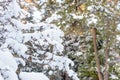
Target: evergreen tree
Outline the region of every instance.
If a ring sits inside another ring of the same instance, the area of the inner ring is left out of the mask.
[[[30,73],[32,74],[36,75],[34,77],[39,73],[42,77],[39,76],[38,79],[41,80],[43,76],[47,78],[44,79],[49,80],[46,76],[47,76],[51,79],[62,79],[67,78],[75,80],[79,80],[76,73],[70,68],[74,65],[74,64],[72,60],[71,60],[62,53],[63,49],[63,45],[61,44],[63,41],[61,37],[63,37],[64,34],[63,33],[59,28],[52,24],[43,22],[40,21],[40,18],[36,18],[38,17],[34,14],[42,14],[41,12],[37,10],[36,6],[36,2],[34,3],[30,1],[26,0],[25,1],[19,0],[17,3],[17,0],[5,0],[7,1],[2,1],[0,2],[2,6],[1,5],[0,13],[1,17],[0,15],[0,51],[1,54],[0,59],[0,78],[3,80],[24,80],[24,77],[30,75]],[[8,60],[11,62],[6,62],[4,61],[5,59],[3,58],[6,58],[6,61]],[[31,77],[27,77],[31,79],[36,79],[32,77],[30,78]],[[5,67],[5,65],[9,66],[10,67]],[[13,62],[14,65],[10,64]],[[61,74],[62,72],[66,75]],[[51,76],[52,74],[53,76],[53,77]],[[30,72],[35,72],[33,73]]]
[[[118,73],[115,72],[118,71],[113,69],[119,68],[115,64],[119,65],[119,61],[118,59],[119,55],[119,45],[120,41],[116,38],[119,34],[119,30],[117,29],[119,24],[119,8],[120,2],[117,0],[102,0],[104,1],[98,0],[65,0],[61,2],[57,1],[58,0],[54,1],[51,0],[51,3],[45,5],[46,10],[49,14],[44,20],[44,21],[55,24],[61,28],[65,33],[63,45],[65,46],[64,54],[71,58],[75,63],[76,68],[75,66],[74,68],[76,72],[77,71],[78,74],[80,79],[84,80],[89,79],[94,79],[94,80],[98,79],[98,75],[96,67],[96,60],[94,59],[95,55],[93,41],[93,37],[92,32],[93,28],[96,28],[97,30],[96,34],[97,38],[96,44],[97,46],[99,59],[101,68],[100,70],[102,74],[104,79],[107,80],[108,80],[107,76],[110,79],[114,79],[111,77],[114,75],[116,79],[119,79],[119,77]],[[54,16],[58,17],[54,19],[51,18]],[[113,63],[117,61],[116,60],[118,61],[117,63]]]

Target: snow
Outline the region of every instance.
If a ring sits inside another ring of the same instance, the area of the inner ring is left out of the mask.
[[[81,52],[76,52],[75,56],[76,54],[76,56],[80,56],[84,54]]]
[[[120,32],[120,24],[117,25],[117,30],[119,30]]]
[[[48,23],[51,23],[52,21],[57,20],[60,18],[61,18],[61,16],[56,14],[57,13],[53,14],[52,15],[51,17],[46,19],[47,24]]]
[[[6,65],[0,60],[0,68],[3,69],[4,69]]]
[[[98,20],[97,16],[93,15],[95,14],[91,14],[87,17],[91,17],[87,19],[87,25],[93,24],[97,24]]]
[[[120,40],[120,35],[117,35],[116,37],[119,42]],[[117,25],[117,30],[120,31],[120,24]]]
[[[17,64],[19,65],[20,64],[24,66],[25,66],[26,63],[25,62],[22,58],[15,58]]]
[[[33,20],[35,20],[35,24],[28,22],[25,24],[24,25],[21,21],[22,18],[26,18],[26,16],[30,16],[30,13],[23,10],[22,10],[17,1],[18,0],[6,0],[4,4],[0,4],[3,6],[5,6],[5,11],[2,6],[1,10],[0,8],[0,13],[2,13],[0,17],[0,21],[2,25],[3,24],[2,28],[0,24],[0,30],[4,32],[0,33],[0,38],[3,37],[2,40],[3,41],[0,46],[0,73],[3,75],[0,75],[0,80],[18,80],[18,74],[16,74],[16,70],[18,70],[18,65],[21,64],[24,66],[25,66],[26,62],[24,61],[27,61],[29,56],[32,56],[32,63],[36,62],[38,64],[46,64],[43,69],[46,68],[50,67],[52,70],[56,70],[56,67],[58,70],[67,71],[69,76],[72,77],[73,77],[74,80],[78,80],[76,73],[70,67],[74,65],[73,61],[68,58],[68,57],[65,56],[64,57],[62,52],[64,48],[62,44],[63,41],[61,37],[65,36],[64,35],[64,33],[56,26],[52,24],[50,24],[51,20],[56,20],[62,16],[54,15],[52,15],[52,17],[48,19],[46,23],[39,22],[40,18],[41,19],[40,15],[41,15],[45,12],[40,12],[35,9],[33,8],[35,7],[31,7],[34,12],[33,13]],[[49,80],[43,73],[43,72],[40,73],[36,71],[37,72],[20,72],[20,76],[21,80]],[[46,52],[47,48],[50,49],[49,45],[53,45],[53,49],[52,52],[48,51],[48,52]],[[46,57],[41,59],[43,60],[41,60],[35,55],[42,55]],[[34,49],[36,50],[34,52],[30,52],[29,51],[29,50]],[[29,42],[29,44],[26,43]],[[42,53],[45,52],[45,54]]]
[[[44,16],[45,10],[43,10],[43,9],[39,11],[35,9],[34,9],[33,13],[32,17],[33,15],[33,20],[36,20],[34,21],[39,22],[42,18]]]
[[[65,1],[63,0],[56,0],[56,2],[63,3]]]
[[[79,78],[78,78],[76,73],[72,70],[68,70],[67,73],[69,73],[69,76],[73,78],[75,80],[79,80]]]
[[[21,55],[25,57],[25,52],[27,51],[27,47],[23,44],[14,39],[15,35],[13,38],[10,38],[6,39],[6,44],[4,44],[4,47],[10,47],[14,49],[14,52],[17,52],[18,55]],[[21,39],[22,41],[22,38]]]
[[[1,73],[4,79],[5,80],[18,80],[18,76],[17,75],[12,69],[7,68],[2,70],[1,69]]]
[[[2,76],[0,74],[0,80],[4,80]]]
[[[0,51],[0,61],[4,63],[4,65],[8,66],[14,70],[15,72],[17,69],[17,64],[14,58],[10,52]],[[1,64],[0,66],[2,66]]]
[[[116,37],[119,42],[120,40],[120,35],[117,35]]]
[[[39,73],[35,72],[37,73],[33,72],[21,72],[20,75],[21,80],[49,80],[48,77],[46,77],[43,73]]]
[[[93,11],[95,6],[93,5],[91,5],[87,7],[88,12],[89,11]]]
[[[0,73],[3,75],[0,75],[0,80],[5,80],[3,79],[8,80],[18,80],[17,74],[15,72],[17,68],[17,64],[16,64],[15,60],[10,52],[4,52],[6,51],[2,52],[4,51],[0,51]]]
[[[70,14],[72,15],[74,19],[83,19],[84,17],[84,15],[80,15]]]
[[[113,79],[119,79],[116,75],[112,74],[110,74],[110,78]]]

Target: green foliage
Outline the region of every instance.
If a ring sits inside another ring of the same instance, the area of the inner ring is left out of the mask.
[[[61,16],[62,17],[52,22],[51,23],[56,25],[62,29],[65,33],[65,35],[63,45],[65,46],[65,50],[64,51],[65,55],[68,55],[69,58],[74,59],[73,61],[75,61],[79,62],[74,65],[78,65],[77,72],[80,79],[84,80],[84,79],[86,80],[92,77],[93,80],[97,80],[98,78],[96,70],[96,65],[94,57],[95,57],[94,53],[93,42],[92,37],[91,28],[97,28],[97,42],[101,41],[100,40],[104,42],[100,45],[102,46],[98,46],[98,50],[99,55],[100,63],[103,68],[105,67],[105,59],[106,47],[110,47],[110,52],[108,53],[113,53],[115,52],[111,52],[115,50],[116,55],[119,54],[120,50],[119,45],[118,45],[120,42],[117,41],[115,36],[120,34],[120,31],[117,30],[117,26],[120,22],[120,17],[119,19],[120,13],[119,15],[120,10],[118,9],[117,8],[118,4],[117,4],[113,1],[109,2],[106,0],[100,1],[102,0],[74,0],[78,2],[77,3],[72,0],[66,0],[62,3],[59,3],[55,2],[51,4],[45,6],[46,11],[50,11],[50,14],[47,15],[50,15],[46,18],[52,17],[50,16],[55,12],[56,14]],[[117,72],[116,72],[112,66],[109,66],[109,73],[120,77]],[[116,57],[113,55],[109,54],[109,59],[111,60],[115,60],[110,58],[112,57]],[[82,10],[81,12],[81,7],[84,3],[85,10]],[[77,52],[81,52],[84,53],[78,56],[76,54]],[[74,45],[74,43],[78,43],[78,46]],[[108,46],[106,46],[107,42],[108,39]],[[116,67],[117,70],[120,67]],[[120,3],[119,0],[118,3]],[[94,21],[95,19],[96,21],[96,22]],[[68,43],[68,44],[65,43],[69,42]],[[50,1],[52,0],[48,0]],[[90,8],[92,9],[89,9]],[[80,33],[82,34],[79,34]]]

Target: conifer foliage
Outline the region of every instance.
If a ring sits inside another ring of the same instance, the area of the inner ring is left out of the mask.
[[[38,22],[40,19],[35,15],[34,14],[43,14],[37,10],[33,4],[36,4],[34,3],[20,0],[1,0],[0,3],[1,7],[0,5],[0,80],[30,80],[28,79],[35,80],[43,80],[55,79],[50,76],[56,76],[56,79],[60,76],[63,78],[67,78],[66,77],[62,77],[61,75],[62,71],[68,78],[70,78],[74,80],[79,80],[76,73],[70,68],[74,65],[74,64],[72,60],[71,60],[67,57],[63,55],[62,50],[63,52],[63,46],[61,43],[63,42],[62,38],[64,34],[59,28],[52,24],[47,23],[43,22]],[[32,5],[33,7],[26,6],[26,5]],[[42,75],[40,76],[37,75]],[[33,10],[33,14],[32,12]]]

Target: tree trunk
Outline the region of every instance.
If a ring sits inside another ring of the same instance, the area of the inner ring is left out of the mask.
[[[109,55],[109,51],[108,40],[106,41],[106,45],[105,58],[105,71],[104,76],[104,80],[108,80],[109,72],[108,73],[109,67],[108,59]]]
[[[96,33],[97,29],[95,28],[93,28],[92,31],[93,37],[93,41],[95,54],[95,58],[96,64],[98,75],[99,80],[103,80],[103,77],[101,72],[100,63],[99,59],[97,46],[96,41]]]

